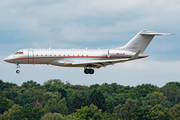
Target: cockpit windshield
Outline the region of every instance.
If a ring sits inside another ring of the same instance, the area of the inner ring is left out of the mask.
[[[24,52],[16,52],[14,53],[15,55],[20,54],[24,54]]]

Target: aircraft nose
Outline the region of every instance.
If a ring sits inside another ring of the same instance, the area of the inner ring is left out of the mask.
[[[8,58],[7,57],[3,60],[6,62],[8,62]]]
[[[7,56],[9,57],[4,58],[4,61],[7,62],[12,62],[13,61],[11,57]]]

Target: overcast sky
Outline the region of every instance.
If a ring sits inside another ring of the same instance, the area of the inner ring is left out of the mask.
[[[176,81],[180,83],[180,41],[179,37],[180,25],[180,0],[158,0],[154,1],[150,0],[37,0],[0,0],[0,78],[5,82],[12,82],[19,85],[29,80],[33,80],[41,84],[50,79],[59,79],[65,82],[67,81],[73,84],[87,85],[109,83],[115,83],[127,86],[135,86],[148,83],[161,87],[168,82]],[[46,65],[20,65],[20,69],[21,73],[18,75],[15,73],[16,69],[14,64],[4,62],[3,59],[9,55],[20,49],[27,48],[41,48],[48,49],[49,47],[53,48],[84,49],[88,46],[88,49],[108,48],[109,49],[119,47],[124,45],[141,30],[146,29],[158,32],[173,33],[177,35],[169,36],[159,36],[155,37],[144,53],[150,56],[141,60],[132,61],[124,63],[120,63],[113,66],[109,66],[95,70],[95,74],[91,75],[85,75],[82,68],[69,68]]]

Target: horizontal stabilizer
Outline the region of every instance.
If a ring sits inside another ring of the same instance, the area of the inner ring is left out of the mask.
[[[160,33],[149,31],[143,31],[139,34],[144,35],[154,35],[152,36],[157,35],[175,35],[172,33]]]

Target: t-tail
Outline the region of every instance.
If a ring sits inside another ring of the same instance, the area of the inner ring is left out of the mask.
[[[159,33],[147,30],[144,30],[140,32],[125,45],[125,46],[117,48],[118,49],[130,51],[137,53],[139,50],[141,55],[143,53],[144,53],[145,50],[155,35],[174,35],[171,33]]]

